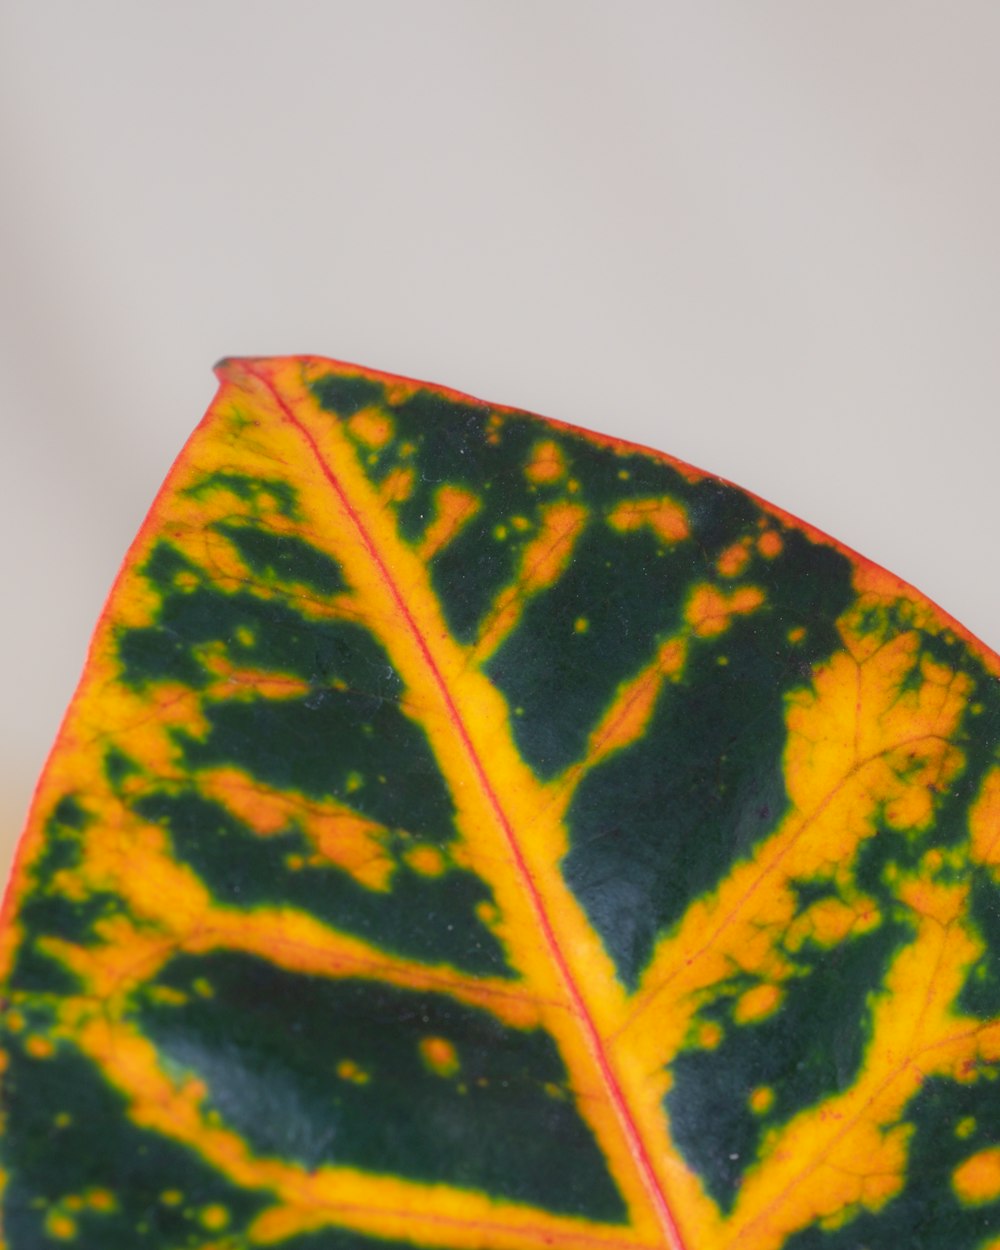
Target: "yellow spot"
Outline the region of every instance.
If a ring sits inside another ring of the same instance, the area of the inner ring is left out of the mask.
[[[61,1212],[54,1211],[49,1214],[46,1220],[46,1229],[54,1237],[61,1240],[67,1240],[75,1238],[77,1231],[77,1224],[71,1217]]]
[[[163,1192],[160,1196],[161,1203],[167,1206],[177,1206],[183,1201],[183,1195],[181,1191],[174,1189]]]
[[[773,530],[769,530],[761,534],[757,544],[758,550],[765,559],[772,559],[779,555],[783,548],[783,542],[779,533]]]
[[[25,1050],[33,1057],[37,1059],[46,1059],[52,1056],[55,1048],[49,1039],[37,1035],[29,1038],[25,1044]]]
[[[420,1053],[427,1067],[438,1076],[445,1077],[453,1076],[459,1069],[460,1065],[456,1051],[451,1042],[444,1038],[435,1036],[422,1039],[419,1044]]]
[[[356,413],[348,420],[347,425],[352,435],[360,442],[369,448],[383,448],[393,436],[393,423],[388,415],[375,410],[367,409]]]
[[[696,634],[705,637],[721,634],[730,628],[732,616],[751,613],[761,606],[765,599],[763,591],[756,587],[742,587],[727,595],[711,585],[702,585],[695,588],[690,597],[685,612],[685,617]]]
[[[974,1117],[968,1116],[958,1122],[955,1128],[955,1136],[961,1139],[966,1139],[975,1131],[976,1125],[976,1121]]]
[[[787,635],[788,639],[791,643],[795,644],[803,640],[806,634],[806,629],[803,627],[797,627],[790,630]]]
[[[364,783],[364,779],[363,775],[356,771],[352,771],[347,775],[346,782],[346,789],[349,794],[355,792],[362,787]]]
[[[110,1191],[99,1189],[95,1189],[89,1191],[86,1195],[86,1200],[89,1206],[94,1210],[102,1212],[110,1212],[116,1209],[116,1204],[114,1196]]]
[[[577,633],[586,633],[589,629],[589,620],[584,617],[579,617],[574,623],[574,631]]]
[[[421,560],[429,561],[448,545],[480,509],[480,501],[476,495],[464,489],[450,485],[443,485],[435,494],[435,516],[426,529],[417,550]]]
[[[192,981],[192,987],[199,996],[207,998],[214,997],[215,992],[214,988],[207,979],[200,977]]]
[[[775,1092],[773,1088],[768,1086],[761,1086],[754,1089],[751,1093],[748,1102],[752,1111],[757,1114],[764,1114],[772,1107],[775,1097]]]
[[[716,1021],[711,1021],[701,1024],[697,1036],[698,1045],[704,1049],[715,1049],[720,1043],[723,1037],[722,1027]]]
[[[532,450],[531,458],[525,469],[525,475],[531,483],[542,484],[558,481],[567,471],[562,451],[558,444],[552,441],[547,440],[536,444]]]
[[[25,1019],[21,1012],[12,1009],[6,1016],[6,1026],[9,1032],[16,1033],[22,1031],[25,1025]]]
[[[64,1128],[69,1126],[72,1122],[72,1117],[69,1113],[61,1112],[54,1117],[54,1123],[57,1128]]]
[[[717,571],[724,577],[734,577],[742,573],[749,559],[749,541],[745,539],[732,545],[722,552],[716,564]]]
[[[734,1018],[737,1023],[744,1024],[765,1018],[776,1010],[782,1000],[782,992],[779,986],[771,984],[761,984],[741,995],[734,1010]]]
[[[609,524],[621,532],[633,532],[647,525],[667,544],[677,542],[688,537],[690,532],[686,509],[680,503],[667,497],[629,500],[619,504],[608,518]]]
[[[828,949],[840,943],[851,934],[858,935],[869,931],[879,922],[880,916],[876,903],[866,896],[855,896],[848,901],[832,897],[819,900],[793,921],[789,927],[785,941],[788,951],[798,951],[807,940]]]
[[[200,1221],[204,1228],[217,1232],[228,1225],[230,1217],[228,1209],[220,1204],[213,1204],[203,1208],[200,1213]]]
[[[244,647],[250,647],[254,644],[255,638],[253,631],[245,626],[239,626],[235,632],[236,641]]]
[[[337,1075],[342,1079],[358,1085],[365,1085],[371,1080],[370,1073],[353,1060],[345,1059],[338,1063],[336,1070]]]
[[[952,1182],[954,1190],[963,1203],[977,1205],[993,1201],[1000,1196],[1000,1147],[991,1147],[972,1156],[961,1164],[953,1173]]]
[[[437,877],[444,873],[446,866],[445,858],[439,849],[427,844],[414,847],[406,852],[404,856],[407,863],[415,872],[427,877]]]

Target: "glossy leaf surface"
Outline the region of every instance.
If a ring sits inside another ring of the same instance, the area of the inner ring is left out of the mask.
[[[5,909],[4,1244],[14,1250],[71,1245],[102,1250],[380,1249],[390,1246],[639,1250],[848,1250],[907,1247],[961,1250],[1000,1245],[1000,708],[996,657],[900,581],[736,488],[655,453],[423,385],[313,358],[223,362],[219,396],[168,478],[114,588],[78,692],[38,792]]]

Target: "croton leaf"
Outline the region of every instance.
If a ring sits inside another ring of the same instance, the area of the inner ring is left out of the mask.
[[[599,1250],[968,1250],[1000,1245],[1000,660],[917,592],[784,512],[666,456],[419,383],[315,358],[223,361],[219,394],[167,480],[127,559],[96,633],[85,674],[38,790],[3,912],[5,1246],[20,1250],[75,1244],[88,1250],[385,1250],[389,1247]]]

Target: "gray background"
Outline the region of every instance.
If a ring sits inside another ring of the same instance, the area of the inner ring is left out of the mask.
[[[222,354],[316,352],[438,382],[653,445],[735,480],[828,531],[917,585],[995,648],[1000,648],[995,528],[1000,277],[1000,6],[990,2],[713,2],[218,0],[8,0],[0,5],[0,533],[3,539],[0,812],[6,858],[116,568],[167,468],[214,393],[209,367]]]

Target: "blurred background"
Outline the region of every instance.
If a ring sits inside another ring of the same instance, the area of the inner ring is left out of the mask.
[[[210,366],[222,354],[320,353],[440,383],[658,447],[737,482],[807,519],[917,585],[994,648],[1000,649],[996,549],[1000,398],[1000,7],[989,1],[801,4],[791,0],[604,0],[169,0],[3,0],[0,6],[0,517],[4,562],[0,639],[5,665],[0,732],[0,862],[6,862],[113,576],[165,472],[215,392]]]

